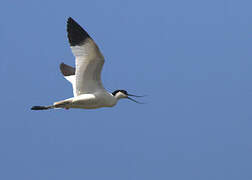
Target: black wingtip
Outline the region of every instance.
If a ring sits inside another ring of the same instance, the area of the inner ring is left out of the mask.
[[[44,106],[43,106],[34,106],[30,109],[33,110],[46,110],[51,108]]]
[[[70,16],[67,21],[67,27],[68,39],[71,46],[75,46],[83,44],[87,38],[91,38],[90,37],[86,31],[72,18]]]

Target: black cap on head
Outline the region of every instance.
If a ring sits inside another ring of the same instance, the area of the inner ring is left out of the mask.
[[[126,98],[139,104],[144,104],[140,102],[135,100],[136,99],[132,99],[132,98],[128,96],[139,97],[144,97],[142,96],[135,95],[131,94],[127,94],[129,93],[125,90],[115,90],[112,94],[113,96],[117,96],[115,95],[120,92],[124,94],[125,95],[127,96],[125,97],[119,97],[122,98]]]
[[[123,94],[128,95],[127,91],[125,90],[117,90],[112,93],[114,96],[119,92],[122,92]]]

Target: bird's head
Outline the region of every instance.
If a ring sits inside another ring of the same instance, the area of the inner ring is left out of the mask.
[[[141,96],[130,94],[125,90],[116,90],[112,93],[114,97],[118,100],[122,98],[126,98],[134,102],[141,104],[144,104],[140,102],[135,100],[136,99],[130,98],[133,97],[144,97],[142,96]],[[132,97],[129,97],[130,96]]]

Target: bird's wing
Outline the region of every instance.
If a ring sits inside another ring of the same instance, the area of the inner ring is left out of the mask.
[[[67,22],[67,26],[68,38],[72,51],[76,59],[75,60],[76,68],[75,72],[76,90],[75,89],[76,95],[91,93],[104,89],[101,80],[101,73],[104,62],[104,58],[98,47],[92,39],[84,29],[76,22],[70,17]]]
[[[61,74],[62,72],[63,76],[70,76],[75,75],[75,68],[63,63],[61,63],[60,66]]]
[[[73,91],[74,96],[78,96],[76,94],[76,83],[75,72],[75,68],[72,67],[63,63],[61,63],[60,66],[61,73],[62,73],[65,79],[69,81],[72,85]]]

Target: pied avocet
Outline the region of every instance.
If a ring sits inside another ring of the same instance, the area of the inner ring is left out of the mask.
[[[35,110],[44,110],[56,108],[64,108],[66,109],[73,108],[92,109],[104,107],[111,107],[115,106],[118,100],[122,98],[126,98],[131,100],[137,103],[141,103],[139,102],[129,97],[129,96],[138,97],[143,97],[130,94],[124,90],[117,90],[112,93],[106,91],[102,84],[101,79],[101,73],[104,62],[104,58],[97,45],[84,29],[75,21],[70,17],[67,22],[67,27],[68,39],[73,53],[75,57],[75,61],[76,69],[70,66],[63,63],[60,64],[60,69],[63,75],[72,85],[74,97],[70,98],[57,102],[52,105],[48,106],[34,106],[30,109]]]

